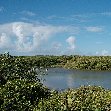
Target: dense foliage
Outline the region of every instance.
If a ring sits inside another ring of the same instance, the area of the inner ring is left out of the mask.
[[[34,107],[36,107],[40,99],[48,97],[50,93],[48,88],[43,87],[43,85],[42,85],[37,77],[37,73],[35,70],[36,66],[35,68],[32,63],[28,60],[24,58],[20,57],[15,57],[10,55],[6,53],[6,54],[0,56],[0,110],[3,111],[29,111],[34,109]]]
[[[4,83],[8,80],[21,79],[29,79],[27,80],[37,79],[35,78],[36,74],[34,70],[32,70],[33,66],[30,65],[28,61],[29,60],[23,59],[25,58],[20,58],[12,56],[8,54],[3,54],[5,55],[0,56],[0,83],[2,84],[6,84]]]
[[[0,95],[2,103],[1,104],[1,110],[6,111],[11,111],[9,110],[18,111],[26,111],[31,110],[35,107],[36,107],[40,99],[41,100],[43,98],[47,98],[50,93],[49,92],[48,88],[43,87],[41,83],[37,82],[30,81],[24,80],[11,80],[13,81],[8,81],[4,86],[0,88]]]
[[[106,90],[100,87],[92,86],[83,86],[77,89],[71,89],[67,91],[61,92],[62,93],[53,92],[49,99],[41,100],[41,101],[38,106],[39,111],[110,111],[111,109],[111,91]],[[37,108],[36,111],[38,111]]]
[[[73,58],[67,61],[67,62],[64,67],[74,69],[90,70],[111,70],[111,57],[109,56],[73,56]]]
[[[99,57],[79,56],[32,56],[28,57],[20,56],[17,57],[9,55],[9,53],[4,54],[0,55],[0,111],[110,111],[111,109],[111,92],[110,90],[106,90],[100,87],[94,86],[83,86],[79,88],[75,89],[71,89],[61,92],[53,91],[43,86],[40,81],[37,77],[38,74],[42,74],[43,72],[39,69],[46,67],[57,67],[59,66],[69,68],[79,69],[96,70],[111,70],[111,57],[102,57],[104,56]],[[36,72],[36,67],[40,71]]]
[[[33,66],[35,65],[39,67],[63,67],[73,69],[89,70],[111,70],[111,56],[81,56],[77,55],[71,56],[73,55],[69,56],[64,55],[62,56],[38,56],[24,57],[20,57],[23,58],[28,61],[28,63],[32,64]]]

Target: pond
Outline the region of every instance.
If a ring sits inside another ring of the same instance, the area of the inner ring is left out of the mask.
[[[46,86],[52,89],[61,90],[63,90],[69,88],[75,88],[79,87],[83,85],[92,85],[101,86],[105,88],[106,89],[111,89],[111,71],[86,71],[76,70],[72,70],[61,68],[49,68],[47,71],[47,75],[42,75],[41,77],[42,79],[42,83]]]

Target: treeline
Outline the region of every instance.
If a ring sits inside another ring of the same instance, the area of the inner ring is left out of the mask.
[[[42,55],[39,55],[35,56],[14,56],[17,58],[25,59],[29,65],[30,63],[31,66],[44,67],[42,68],[51,67],[62,67],[66,64],[68,60],[72,59],[72,56],[64,56],[66,55],[60,56],[51,56],[45,55],[47,56]]]
[[[111,56],[84,56],[74,55],[68,56],[65,55],[61,56],[38,56],[22,57],[20,58],[24,58],[31,65],[35,66],[35,65],[39,67],[64,67],[70,69],[74,69],[89,70],[111,70]]]
[[[45,68],[48,67],[64,67],[70,69],[74,69],[89,70],[111,70],[111,56],[86,56],[74,55],[66,56],[68,55],[59,56],[55,56],[51,55],[53,56],[48,55],[44,56],[42,55],[39,55],[35,56],[12,56],[14,57],[19,60],[19,59],[24,60],[25,60],[26,63],[33,67],[35,67],[33,66]]]
[[[110,111],[111,109],[111,91],[109,90],[105,90],[104,88],[95,86],[83,86],[79,88],[75,89],[71,89],[61,92],[51,90],[44,86],[43,85],[37,77],[38,74],[35,69],[41,67],[46,67],[55,65],[59,65],[63,66],[76,57],[71,56],[53,57],[48,56],[46,57],[41,56],[37,57],[15,57],[8,54],[4,54],[0,55],[0,111]],[[37,61],[41,62],[42,61],[44,63],[37,63]],[[49,60],[53,62],[50,65]],[[47,65],[43,65],[46,64],[47,62]],[[38,65],[38,66],[35,65],[39,64]]]
[[[72,59],[68,60],[64,67],[74,69],[90,70],[111,70],[111,56],[73,56]]]

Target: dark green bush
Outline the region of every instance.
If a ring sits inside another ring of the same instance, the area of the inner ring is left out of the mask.
[[[34,67],[29,64],[30,62],[26,59],[18,57],[15,57],[10,55],[6,56],[8,55],[3,55],[1,56],[0,57],[0,84],[2,85],[6,83],[6,81],[10,80],[19,79],[35,80],[36,81],[37,79],[36,74],[37,76],[37,72],[34,70],[31,69]]]
[[[83,86],[79,88],[75,91],[68,92],[68,96],[70,97],[71,101],[72,101],[70,105],[71,105],[70,108],[73,111],[107,111],[111,110],[111,99],[110,97],[111,95],[109,95],[109,91],[106,90],[101,87],[91,86]]]
[[[49,99],[45,99],[40,102],[39,101],[38,109],[34,110],[37,111],[67,111],[110,111],[111,109],[111,91],[103,89],[103,88],[95,86],[83,86],[77,89],[71,89],[67,91],[59,93],[52,93],[52,95]]]
[[[55,91],[53,92],[52,92],[50,97],[47,99],[45,98],[39,102],[38,107],[34,110],[37,111],[65,111],[66,110],[65,101],[64,102],[65,99],[63,94],[62,96],[62,94]]]
[[[0,88],[0,97],[1,101],[0,99],[1,110],[4,111],[29,111],[33,110],[33,108],[37,106],[39,101],[43,98],[47,98],[48,97],[50,93],[48,89],[42,86],[43,85],[39,82],[36,82],[24,80],[11,80],[13,81],[8,81],[4,86]]]
[[[73,58],[72,59],[67,61],[67,62],[64,66],[64,67],[74,69],[90,70],[111,70],[111,56],[73,56]]]

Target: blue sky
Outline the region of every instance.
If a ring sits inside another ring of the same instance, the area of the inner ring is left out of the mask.
[[[111,55],[111,49],[110,45],[111,39],[111,0],[0,0],[0,53],[9,52],[13,55],[36,55],[40,54],[49,55],[68,55],[72,54],[87,55]]]

